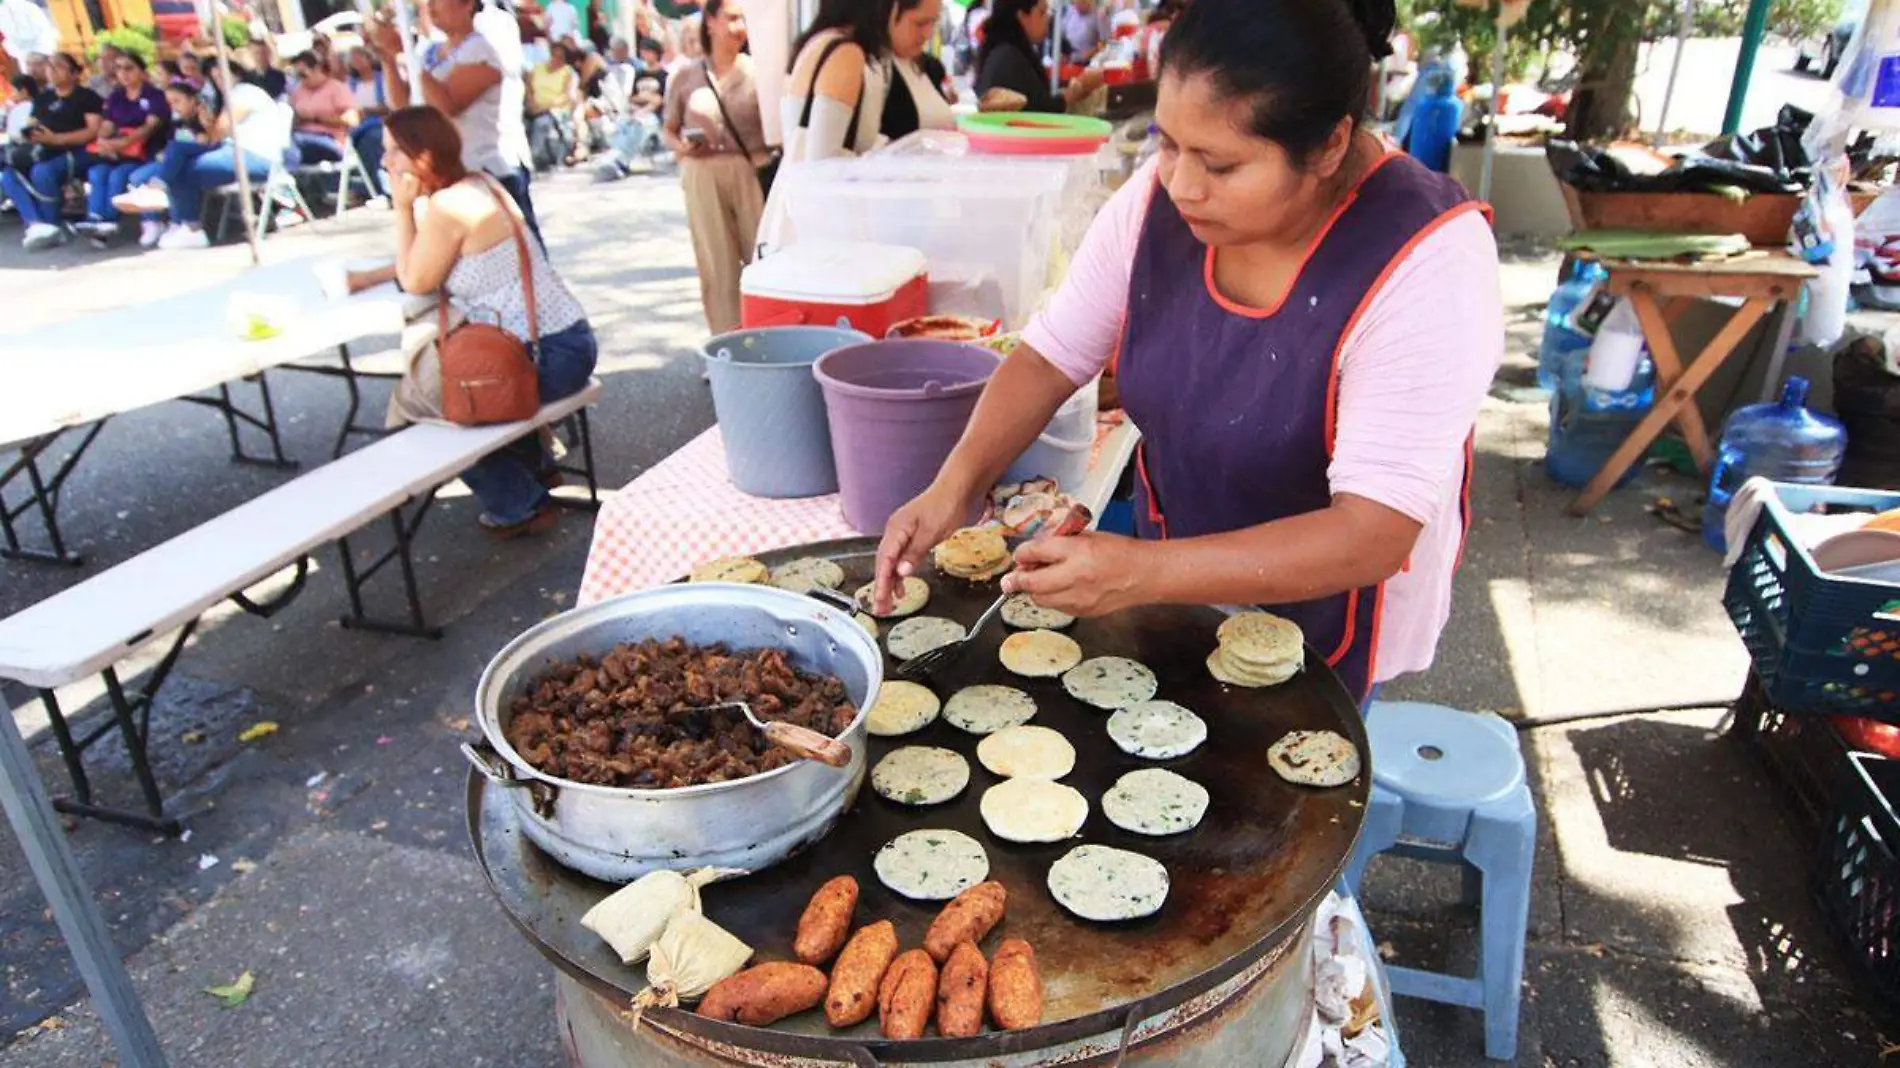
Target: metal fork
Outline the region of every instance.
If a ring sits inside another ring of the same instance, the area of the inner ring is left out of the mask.
[[[729,700],[706,706],[687,707],[684,712],[706,712],[729,708],[739,710],[752,726],[762,732],[768,740],[802,756],[833,767],[842,768],[850,762],[851,750],[846,743],[808,728],[791,723],[776,721],[763,721],[756,716],[747,702],[740,700]]]
[[[962,639],[926,652],[901,663],[892,674],[896,679],[914,681],[926,678],[957,660],[971,645],[986,626],[997,616],[1011,595],[1002,593],[972,624]],[[1095,517],[1087,506],[1077,503],[1070,506],[1064,514],[1056,516],[1029,540],[1070,536],[1093,528]]]

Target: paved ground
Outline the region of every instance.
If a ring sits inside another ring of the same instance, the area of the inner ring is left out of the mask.
[[[475,536],[467,500],[454,500],[425,528],[422,588],[449,631],[440,643],[369,637],[334,626],[341,596],[326,574],[274,621],[221,615],[196,640],[154,721],[166,782],[186,791],[193,837],[174,842],[83,821],[70,834],[175,1065],[275,1066],[365,1063],[536,1065],[559,1062],[547,968],[501,920],[467,855],[457,753],[475,677],[493,650],[525,625],[570,603],[586,552],[586,523],[572,521],[541,543],[495,549]],[[1590,519],[1570,519],[1542,473],[1543,399],[1525,390],[1531,364],[1515,355],[1482,415],[1474,533],[1439,665],[1387,694],[1500,711],[1520,721],[1543,816],[1519,1058],[1524,1066],[1766,1066],[1876,1064],[1882,1042],[1848,984],[1804,887],[1810,848],[1747,753],[1715,730],[1745,666],[1719,605],[1720,563],[1696,541],[1643,512],[1652,496],[1693,499],[1692,483],[1653,472],[1617,494]],[[689,350],[700,329],[677,191],[664,179],[597,188],[567,176],[538,189],[556,261],[576,283],[606,337],[608,392],[596,424],[607,483],[622,484],[711,420]],[[200,410],[170,404],[113,423],[68,495],[67,520],[94,559],[88,574],[290,476],[228,464],[220,426]],[[12,841],[0,841],[0,1065],[99,1066],[112,1056]],[[242,264],[237,251],[94,262],[76,251],[24,261],[0,232],[0,290],[7,293],[6,329],[199,282]],[[1379,938],[1412,963],[1470,962],[1472,942],[1448,872],[1380,860],[1367,894]],[[1413,1065],[1484,1065],[1475,1014],[1402,1000],[1399,1020]],[[281,376],[295,456],[316,464],[342,410],[339,386]],[[1527,353],[1555,264],[1532,258],[1507,270],[1507,296],[1524,310],[1514,348]],[[16,610],[73,580],[73,572],[0,563],[0,612]],[[336,234],[272,239],[269,249],[374,247],[379,217],[361,212]],[[251,970],[257,994],[230,1011],[199,991]],[[258,744],[235,743],[242,727],[269,718],[283,729]],[[57,786],[59,768],[42,739],[41,770]],[[31,705],[16,712],[29,731],[39,726]]]

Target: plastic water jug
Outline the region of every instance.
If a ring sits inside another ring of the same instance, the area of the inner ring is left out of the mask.
[[[1750,477],[1759,476],[1775,481],[1821,485],[1833,484],[1846,450],[1846,432],[1839,420],[1804,408],[1810,385],[1802,376],[1788,377],[1778,402],[1749,405],[1730,414],[1721,433],[1703,517],[1703,539],[1718,551],[1726,551],[1725,524],[1727,509],[1734,492]]]
[[[1606,273],[1596,262],[1582,262],[1577,265],[1570,276],[1559,284],[1550,297],[1546,313],[1546,323],[1540,346],[1537,377],[1540,388],[1555,392],[1560,384],[1562,360],[1567,353],[1587,349],[1592,337],[1575,329],[1573,316],[1582,310],[1583,304]]]
[[[1551,400],[1550,434],[1545,465],[1548,476],[1562,485],[1582,487],[1592,479],[1652,407],[1654,399],[1654,368],[1647,354],[1641,356],[1627,387],[1619,390],[1595,389],[1584,382],[1584,369],[1589,350],[1587,346],[1567,351],[1560,366],[1560,378]],[[1631,480],[1640,466],[1640,458],[1617,480],[1618,487]]]
[[[1433,74],[1427,84],[1424,97],[1414,113],[1405,143],[1405,149],[1425,167],[1443,173],[1449,170],[1452,149],[1463,119],[1464,105],[1454,94],[1447,74]]]

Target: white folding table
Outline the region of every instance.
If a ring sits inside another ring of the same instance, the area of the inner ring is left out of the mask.
[[[165,401],[182,400],[214,408],[223,415],[236,461],[295,466],[284,454],[265,372],[331,349],[341,353],[348,374],[347,344],[368,337],[403,334],[410,321],[433,307],[433,296],[412,297],[387,284],[337,301],[325,296],[317,269],[328,257],[312,256],[257,268],[218,284],[159,301],[133,305],[0,338],[0,450],[18,453],[0,472],[0,555],[77,564],[83,560],[66,546],[56,517],[60,490],[110,417]],[[254,295],[277,303],[278,334],[261,341],[238,340],[227,321],[235,296]],[[254,413],[235,402],[231,386],[240,379],[255,382],[260,408]],[[240,423],[261,432],[269,443],[268,455],[254,456],[244,450]],[[27,514],[37,515],[47,545],[27,545],[18,528]],[[70,445],[63,457],[55,455],[55,445],[65,438]]]

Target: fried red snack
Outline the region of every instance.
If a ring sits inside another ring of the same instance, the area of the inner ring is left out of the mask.
[[[882,983],[898,953],[898,936],[891,921],[885,920],[865,926],[852,935],[834,964],[825,1001],[825,1013],[829,1024],[835,1028],[850,1027],[867,1019],[879,1006],[878,1000]]]
[[[853,876],[843,875],[827,881],[812,897],[799,921],[794,944],[794,955],[801,962],[811,965],[824,965],[838,954],[850,933],[850,925],[859,896],[859,885]]]
[[[751,1026],[765,1026],[818,1005],[825,995],[827,981],[823,972],[809,965],[780,961],[757,965],[720,981],[709,990],[698,1007],[699,1014],[709,1018],[737,1022]]]
[[[935,1006],[938,982],[937,967],[926,952],[919,948],[903,952],[892,964],[881,984],[879,997],[880,1029],[884,1037],[895,1040],[909,1040],[921,1038],[925,1032]]]
[[[937,1012],[937,1030],[945,1037],[973,1037],[982,1033],[989,972],[989,964],[975,944],[967,941],[957,944],[941,972],[938,991]]]
[[[1003,941],[990,963],[987,999],[991,1018],[997,1026],[1006,1030],[1018,1030],[1036,1026],[1040,1023],[1043,1009],[1043,987],[1034,951],[1027,941],[1013,938]]]
[[[980,943],[1003,918],[1006,910],[1007,892],[1000,882],[988,881],[969,888],[948,903],[933,921],[924,938],[924,947],[934,961],[941,964],[947,961],[955,947],[962,942]]]

